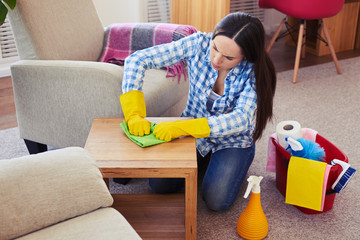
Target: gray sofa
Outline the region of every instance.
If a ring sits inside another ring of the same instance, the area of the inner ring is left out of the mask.
[[[64,239],[81,240],[117,239],[136,240],[141,238],[127,221],[118,211],[111,207],[113,199],[93,158],[85,149],[78,147],[71,147],[62,149],[50,151],[18,158],[0,160],[0,239],[4,240],[11,239],[37,240],[42,239],[60,240]]]
[[[119,99],[122,83],[123,67],[108,63],[97,62],[103,46],[104,28],[98,16],[92,0],[18,0],[15,9],[9,12],[9,17],[19,55],[21,60],[11,66],[16,111],[20,135],[25,141],[30,153],[45,151],[47,145],[59,148],[74,146],[84,147],[93,119],[97,117],[119,117],[123,116]],[[165,70],[148,70],[145,75],[143,91],[147,105],[147,116],[179,116],[185,105],[188,91],[188,83],[184,81],[184,76],[178,84],[177,79],[166,78]]]

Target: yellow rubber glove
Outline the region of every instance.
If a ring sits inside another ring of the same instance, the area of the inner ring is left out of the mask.
[[[151,124],[148,120],[144,119],[146,116],[146,108],[144,96],[143,92],[137,90],[133,90],[123,94],[119,97],[125,119],[128,125],[129,132],[134,135],[138,136],[142,136],[146,135],[150,133],[150,124]]]
[[[153,132],[157,138],[161,140],[170,141],[181,136],[185,136],[190,135],[196,138],[201,138],[208,137],[210,133],[210,128],[206,118],[198,118],[200,119],[185,120],[181,120],[169,122],[164,122],[157,124]]]

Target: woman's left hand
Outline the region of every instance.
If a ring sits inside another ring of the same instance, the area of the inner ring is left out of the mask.
[[[188,135],[188,134],[178,127],[176,123],[180,121],[174,121],[172,122],[163,122],[156,125],[154,129],[153,133],[158,139],[167,141],[167,142],[172,140],[181,136]]]
[[[190,135],[196,138],[201,138],[208,137],[210,133],[210,128],[206,118],[198,118],[200,119],[185,120],[181,120],[169,122],[164,122],[157,124],[153,132],[156,137],[161,140],[170,141],[181,136],[185,136]]]

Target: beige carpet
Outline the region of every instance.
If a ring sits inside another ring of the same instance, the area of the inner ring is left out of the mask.
[[[301,123],[302,127],[306,127],[314,129],[338,147],[348,156],[350,164],[360,172],[360,129],[358,125],[360,117],[360,57],[339,61],[343,72],[342,76],[337,74],[333,63],[329,63],[300,69],[297,84],[291,82],[293,71],[282,72],[278,74],[278,83],[275,101],[273,122],[268,125],[262,139],[258,142],[255,158],[248,175],[259,175],[264,176],[261,186],[261,198],[263,208],[269,222],[269,232],[266,239],[360,239],[360,192],[359,179],[360,173],[356,173],[346,188],[336,197],[333,209],[325,213],[314,215],[306,215],[293,206],[284,203],[284,198],[275,187],[275,174],[266,172],[267,139],[274,131],[277,123],[284,120],[295,120]],[[228,211],[221,213],[216,213],[208,210],[200,196],[198,204],[198,240],[216,240],[241,239],[236,232],[236,225],[238,217],[245,208],[249,199],[242,199],[247,184],[242,186],[240,195],[232,208]],[[19,137],[17,128],[0,131],[0,159],[27,155],[26,149]],[[150,191],[146,180],[134,179],[126,186],[111,184],[111,192],[145,192]]]
[[[267,153],[267,139],[274,131],[277,123],[284,120],[295,120],[301,123],[302,127],[306,127],[314,129],[339,148],[348,156],[350,165],[360,172],[360,129],[359,125],[360,115],[360,57],[341,61],[342,75],[337,74],[333,63],[329,63],[300,69],[296,85],[291,82],[293,71],[282,72],[278,74],[278,82],[275,100],[273,122],[268,125],[262,139],[258,142],[255,159],[249,171],[249,175],[259,175],[264,176],[261,186],[261,196],[262,206],[267,217],[269,228],[268,239],[360,239],[360,191],[359,180],[360,174],[356,173],[345,189],[336,196],[333,209],[324,213],[313,215],[305,214],[293,206],[284,203],[284,198],[277,189],[275,185],[275,173],[266,173]],[[241,194],[232,209],[224,213],[215,213],[206,209],[204,203],[200,200],[198,206],[198,239],[202,240],[215,239],[241,239],[236,233],[236,224],[239,216],[246,206],[249,200],[242,197],[247,184],[243,184]]]

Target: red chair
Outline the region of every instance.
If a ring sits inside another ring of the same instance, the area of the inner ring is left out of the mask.
[[[306,20],[313,20],[320,19],[319,25],[324,34],[325,39],[322,39],[319,35],[318,37],[327,44],[330,50],[332,58],[335,64],[338,74],[341,74],[341,70],[330,38],[323,18],[331,17],[337,14],[342,8],[344,4],[344,0],[270,0],[259,0],[259,7],[266,9],[273,8],[287,15],[281,22],[267,48],[268,53],[275,41],[280,38],[279,35],[285,23],[288,31],[293,27],[288,28],[288,16],[300,19],[299,33],[297,42],[297,46],[293,78],[293,82],[296,83],[300,60],[300,53],[304,58],[305,54],[305,47],[301,48],[306,42]],[[290,33],[288,32],[282,36],[284,36]]]

